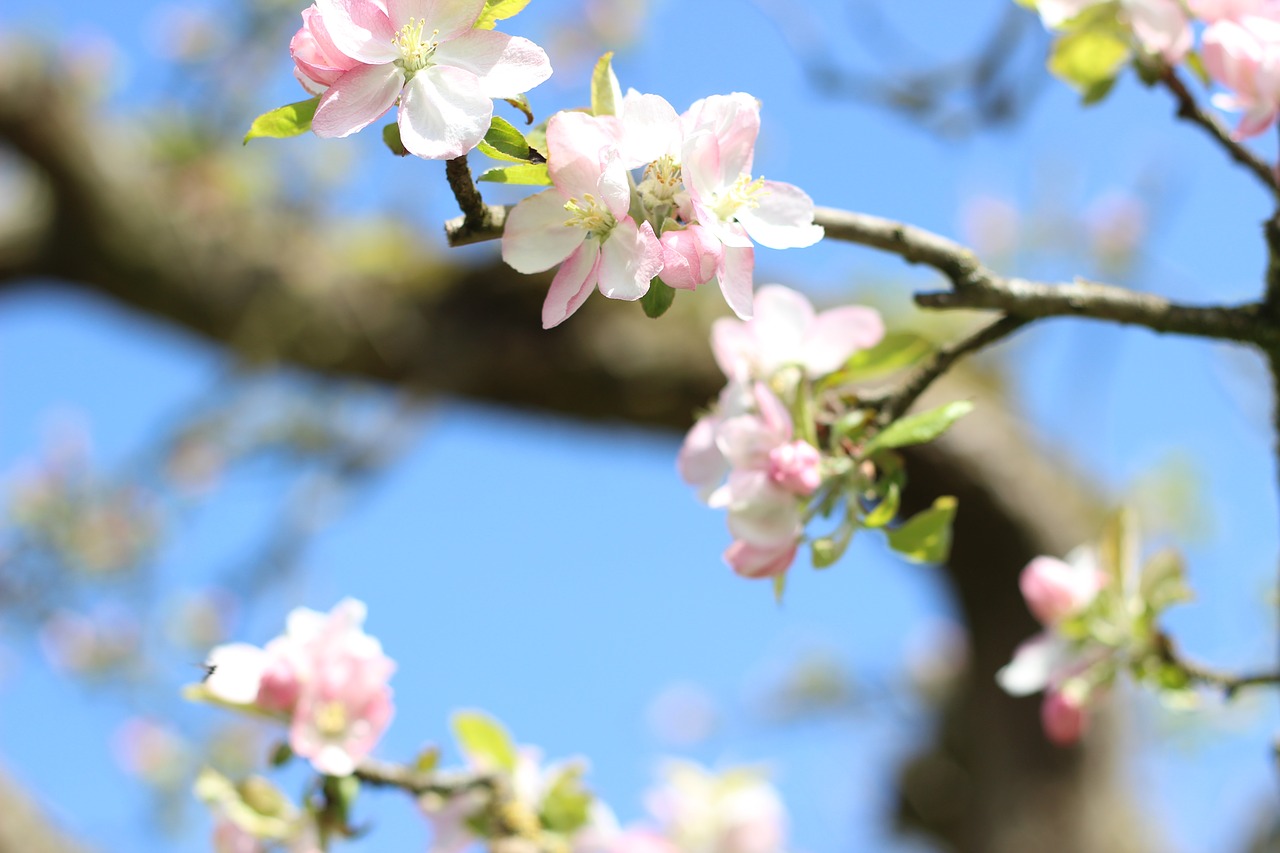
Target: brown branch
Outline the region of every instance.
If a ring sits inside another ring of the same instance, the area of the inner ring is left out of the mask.
[[[1161,633],[1156,638],[1156,651],[1162,661],[1182,671],[1193,683],[1221,690],[1227,700],[1233,699],[1242,690],[1255,687],[1280,685],[1280,671],[1239,674],[1231,673],[1205,666],[1188,660],[1179,654],[1173,641],[1168,635]]]
[[[378,787],[398,788],[414,796],[433,794],[446,798],[474,790],[493,791],[499,783],[499,778],[489,773],[460,771],[446,773],[438,772],[422,772],[403,765],[366,758],[357,768],[354,775],[366,784]]]
[[[446,161],[446,178],[463,214],[463,227],[472,230],[484,230],[490,223],[489,207],[485,205],[482,197],[473,180],[468,162],[468,158],[466,154]]]
[[[1168,67],[1161,76],[1160,81],[1174,96],[1178,105],[1176,115],[1199,126],[1207,132],[1214,140],[1234,161],[1250,171],[1274,194],[1280,192],[1276,174],[1272,166],[1259,158],[1236,140],[1225,126],[1213,115],[1201,109],[1194,96],[1174,68]]]

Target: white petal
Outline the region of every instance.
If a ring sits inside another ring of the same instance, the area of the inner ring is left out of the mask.
[[[470,30],[484,9],[486,0],[427,0],[428,9],[423,15],[427,23],[426,29],[430,31],[438,29],[440,34],[438,38],[442,42],[456,38]]]
[[[267,657],[264,649],[244,643],[234,643],[216,647],[210,653],[206,661],[209,672],[204,684],[206,690],[218,699],[235,704],[250,705],[256,701],[260,681],[267,662]]]
[[[761,547],[778,546],[793,542],[801,534],[801,515],[798,501],[795,497],[775,486],[764,471],[735,471],[730,474],[728,485],[731,496],[728,518],[728,528],[735,538]]]
[[[617,121],[611,117],[596,117],[579,112],[567,111],[556,113],[549,121],[547,130],[548,166],[550,176],[555,185],[567,196],[581,199],[586,194],[599,194],[601,187],[601,179],[607,170],[614,172],[608,183],[615,186],[621,180],[625,183],[625,173],[621,163],[617,158]]]
[[[876,345],[884,337],[884,325],[879,313],[873,309],[859,306],[847,306],[823,312],[817,316],[804,343],[802,361],[809,376],[814,378],[836,371],[853,353]]]
[[[581,228],[565,226],[568,215],[564,207],[566,199],[557,189],[551,188],[523,200],[510,212],[506,221],[502,241],[502,255],[505,262],[519,272],[532,273],[544,271],[566,259],[583,241],[587,235]]]
[[[1049,633],[1041,633],[1020,645],[1015,652],[1013,660],[997,672],[996,679],[1001,688],[1012,696],[1025,696],[1045,689],[1050,683],[1053,674],[1069,656],[1069,650],[1057,636]]]
[[[738,317],[744,320],[751,320],[753,313],[753,286],[754,250],[750,247],[743,248],[726,247],[724,251],[724,263],[718,272],[719,284],[726,302]]]
[[[418,156],[429,159],[450,159],[461,156],[476,146],[488,130],[492,116],[492,101],[481,93],[477,78],[468,71],[445,66],[431,66],[417,73],[405,86],[401,101],[399,123],[402,142],[407,150]]]
[[[773,249],[800,248],[810,246],[822,239],[824,233],[821,227],[813,224],[814,206],[812,199],[800,189],[790,184],[770,181],[764,181],[764,190],[759,197],[759,208],[742,207],[735,216],[756,243]]]
[[[403,74],[397,66],[387,65],[360,65],[343,74],[321,98],[312,123],[312,131],[319,137],[345,137],[362,129],[378,119],[393,105],[404,85]]]
[[[599,277],[599,289],[608,298],[635,301],[646,294],[653,278],[661,272],[661,246],[647,221],[638,229],[633,221],[628,219],[619,223],[611,232],[602,247]]]
[[[543,306],[542,317],[544,330],[558,325],[574,313],[586,300],[597,281],[600,261],[599,243],[590,239],[585,241],[565,262],[554,278]]]
[[[459,37],[439,45],[432,60],[436,64],[457,67],[472,72],[479,79],[482,92],[489,98],[503,98],[514,97],[530,90],[550,77],[552,70],[546,53],[530,40],[511,36],[491,30],[471,30]]]
[[[336,47],[344,54],[363,63],[378,65],[392,62],[400,56],[399,50],[392,44],[395,28],[385,12],[370,0],[316,0],[325,28]]]
[[[650,94],[642,94],[630,89],[624,99],[620,118],[622,129],[622,151],[625,164],[629,169],[643,166],[664,156],[679,157],[681,152],[682,136],[680,119],[674,108],[661,96]]]

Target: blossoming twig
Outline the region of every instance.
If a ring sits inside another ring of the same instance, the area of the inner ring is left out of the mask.
[[[478,772],[422,772],[404,765],[370,759],[364,759],[357,767],[354,773],[362,782],[378,787],[392,787],[401,789],[415,796],[434,794],[447,798],[472,790],[492,791],[498,783],[497,777],[490,773]]]

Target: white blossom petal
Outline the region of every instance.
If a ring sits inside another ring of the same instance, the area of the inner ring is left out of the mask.
[[[549,59],[543,49],[528,39],[508,35],[491,30],[471,30],[457,38],[440,44],[434,55],[433,63],[461,68],[475,74],[480,82],[481,91],[489,98],[512,98],[530,90],[550,77],[552,70]]]
[[[392,43],[396,30],[386,12],[371,0],[316,0],[325,28],[336,47],[344,54],[363,63],[378,65],[390,63],[399,58],[400,52]]]
[[[565,197],[554,187],[522,200],[512,209],[506,220],[502,241],[502,257],[507,264],[522,273],[534,273],[546,270],[566,259],[588,236],[582,229],[565,225],[568,215],[564,207]]]
[[[321,98],[312,122],[312,131],[319,137],[345,137],[362,129],[377,120],[393,106],[404,85],[404,78],[400,69],[393,64],[378,65],[360,65],[343,74]]]
[[[601,262],[599,270],[599,290],[608,298],[632,301],[639,299],[648,292],[652,279],[660,273],[662,268],[661,246],[649,223],[645,222],[638,229],[632,220],[628,219],[621,222],[614,228],[605,241],[601,250]]]
[[[461,156],[476,146],[488,130],[492,116],[492,101],[482,94],[476,75],[464,70],[446,66],[432,66],[417,72],[404,88],[399,117],[401,139],[406,149],[417,156],[429,159],[450,159]]]
[[[822,239],[824,232],[821,227],[813,224],[814,206],[812,199],[797,187],[782,182],[764,181],[764,189],[758,197],[758,208],[744,207],[737,212],[736,217],[755,243],[774,249],[801,248],[810,246]]]
[[[585,301],[596,284],[600,259],[599,243],[590,239],[585,241],[563,264],[553,280],[543,305],[542,318],[544,330],[560,324],[575,312]]]

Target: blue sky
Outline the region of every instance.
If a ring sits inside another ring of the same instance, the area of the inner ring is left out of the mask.
[[[943,592],[930,570],[894,563],[872,537],[862,537],[836,570],[797,573],[780,609],[765,586],[736,579],[718,560],[728,538],[721,516],[700,507],[674,474],[675,441],[617,427],[588,427],[447,403],[434,410],[402,460],[316,538],[306,555],[306,579],[264,598],[243,630],[251,642],[268,640],[297,603],[325,609],[347,594],[369,603],[369,627],[397,660],[397,719],[378,752],[408,758],[426,741],[447,742],[446,716],[457,707],[484,707],[550,756],[588,755],[595,787],[624,818],[637,817],[655,758],[671,752],[646,722],[646,708],[663,688],[684,680],[704,686],[726,719],[718,734],[686,753],[702,761],[769,763],[792,810],[796,850],[915,850],[887,830],[892,769],[919,734],[919,721],[870,695],[859,714],[798,727],[767,727],[749,712],[762,680],[804,651],[823,650],[846,662],[871,686],[896,680],[908,651],[948,614]],[[644,40],[620,50],[615,64],[624,85],[663,94],[679,108],[708,93],[748,90],[765,103],[757,172],[807,188],[819,203],[897,217],[949,234],[959,233],[961,207],[978,192],[1023,206],[1076,209],[1154,172],[1169,190],[1132,285],[1186,299],[1246,299],[1258,293],[1266,197],[1192,128],[1174,123],[1168,98],[1125,80],[1106,104],[1083,111],[1066,88],[1050,84],[1023,123],[965,140],[938,140],[885,113],[813,94],[771,19],[746,0],[655,2]],[[1278,516],[1265,375],[1253,359],[1213,345],[1073,321],[1042,323],[1005,347],[1013,383],[1038,429],[1117,494],[1177,453],[1195,460],[1213,530],[1187,547],[1199,600],[1169,619],[1188,651],[1226,667],[1265,663],[1276,643],[1265,601],[1274,577]],[[0,473],[37,453],[51,412],[74,410],[90,428],[97,459],[117,465],[140,451],[172,414],[202,397],[226,367],[217,351],[97,302],[46,288],[0,301]],[[110,756],[109,735],[132,710],[120,698],[90,693],[47,671],[31,645],[11,634],[10,673],[0,684],[0,760],[52,803],[71,829],[113,850],[201,850],[201,822],[179,843],[155,835],[140,785],[124,779]],[[1168,717],[1142,696],[1125,703],[1127,724],[1140,748],[1128,773],[1178,850],[1226,849],[1275,791],[1268,756],[1274,704],[1269,700],[1195,724]],[[129,0],[115,4],[62,3],[0,10],[0,32],[19,21],[60,37],[110,36],[122,58],[111,98],[118,110],[144,106],[160,90],[150,26],[159,4]],[[162,554],[165,584],[199,583],[257,543],[282,491],[280,482],[250,473],[213,498]],[[761,254],[757,283],[778,280],[834,300],[866,297],[905,312],[912,287],[932,287],[930,276],[856,247],[825,243],[811,250]],[[303,157],[354,156],[360,165],[332,203],[404,210],[433,238],[452,205],[443,192],[409,197],[395,184],[439,182],[438,164],[390,161],[368,133],[351,141],[296,140]],[[952,50],[980,33],[1002,6],[992,3],[901,2],[892,14],[930,51]],[[381,828],[351,850],[398,850],[426,833],[409,806],[390,794],[367,804]],[[553,57],[561,73],[531,98],[542,113],[586,98],[585,66]],[[536,3],[506,30],[541,37],[568,20],[568,0]],[[262,110],[298,97],[283,43],[277,77],[264,86]],[[1016,271],[1057,277],[1085,271],[1076,257],[1056,257]],[[824,0],[808,4],[842,47],[843,4]]]

